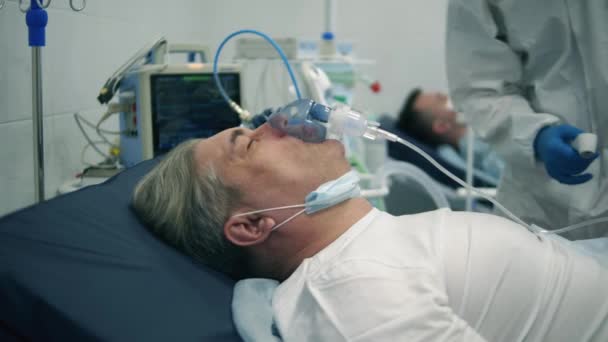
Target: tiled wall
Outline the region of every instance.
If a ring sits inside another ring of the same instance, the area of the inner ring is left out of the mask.
[[[275,37],[292,36],[310,38],[318,37],[323,28],[323,0],[302,1],[284,0],[171,0],[88,0],[86,10],[76,14],[69,9],[68,0],[52,0],[48,13],[47,46],[43,48],[43,78],[46,190],[46,197],[55,196],[58,188],[84,167],[80,162],[80,152],[85,143],[73,119],[73,114],[78,111],[91,121],[97,121],[104,109],[96,101],[97,93],[105,80],[141,46],[159,36],[166,36],[170,41],[208,44],[213,52],[222,37],[239,28],[257,28]],[[385,89],[381,96],[374,96],[362,89],[358,106],[378,112],[396,111],[409,88],[419,85],[437,89],[445,89],[443,58],[443,40],[445,0],[434,1],[420,0],[387,0],[372,2],[365,0],[338,1],[337,38],[356,40],[356,51],[362,57],[375,59],[377,63],[368,70],[382,81]],[[31,89],[31,54],[27,42],[27,30],[24,16],[18,9],[18,0],[6,0],[6,5],[0,12],[0,216],[34,202]],[[228,45],[224,57],[228,61],[234,48]],[[106,124],[109,129],[116,128],[116,119]],[[98,162],[95,154],[89,152],[87,159]]]

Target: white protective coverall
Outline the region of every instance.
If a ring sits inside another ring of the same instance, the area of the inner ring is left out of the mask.
[[[457,109],[466,114],[476,133],[495,148],[506,164],[504,175],[498,190],[498,200],[526,222],[534,223],[546,229],[555,229],[584,220],[608,215],[607,139],[608,134],[608,5],[605,0],[534,0],[451,0],[448,9],[447,38],[447,68],[451,96]],[[533,143],[537,133],[544,125],[566,123],[598,135],[598,150],[600,157],[585,171],[593,173],[593,179],[581,185],[564,185],[551,178],[544,169],[544,165],[535,159]],[[604,235],[608,230],[598,228],[601,224],[571,233],[568,237],[579,239]]]

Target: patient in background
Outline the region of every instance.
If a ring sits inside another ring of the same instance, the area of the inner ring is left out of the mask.
[[[374,208],[358,194],[358,182],[354,180],[342,145],[333,139],[314,145],[284,135],[265,124],[254,131],[241,128],[228,129],[206,140],[193,140],[182,144],[169,153],[135,188],[132,207],[155,235],[197,261],[238,279],[253,277],[275,279],[281,282],[271,298],[274,321],[283,340],[289,341],[608,341],[608,271],[593,257],[579,252],[568,241],[555,237],[538,237],[519,225],[505,219],[487,214],[455,212],[445,209],[414,215],[396,217]]]
[[[397,125],[398,129],[428,146],[437,150],[442,159],[457,167],[466,168],[467,150],[468,141],[467,136],[467,124],[459,122],[457,113],[449,106],[447,95],[439,92],[427,92],[420,89],[414,89],[408,96],[399,114]],[[474,138],[474,166],[476,170],[490,177],[497,183],[504,167],[504,163],[492,149],[489,145],[478,139]]]

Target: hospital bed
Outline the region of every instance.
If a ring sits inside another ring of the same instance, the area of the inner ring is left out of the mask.
[[[155,159],[141,163],[114,176],[104,183],[87,187],[0,218],[0,341],[48,341],[97,340],[120,341],[241,341],[233,325],[231,306],[234,281],[197,263],[157,239],[139,222],[129,206],[132,191],[137,181],[159,161]],[[387,211],[396,215],[430,210],[448,205],[440,186],[421,171],[402,162],[393,162],[380,171],[390,182],[390,192],[386,199]]]
[[[150,160],[122,172],[102,184],[84,188],[0,218],[0,341],[74,341],[93,340],[118,341],[241,341],[233,325],[230,309],[234,282],[228,278],[192,261],[154,237],[137,219],[129,207],[131,192],[140,177],[156,164],[157,160]]]
[[[380,187],[388,189],[388,193],[383,198],[383,209],[394,216],[413,214],[444,208],[460,211],[465,210],[467,195],[465,191],[456,190],[432,178],[426,171],[411,163],[388,158],[380,169],[376,171],[375,177],[377,181],[381,182]],[[492,208],[485,199],[474,196],[473,198],[471,210],[478,212],[491,212]]]
[[[418,153],[403,145],[395,142],[388,142],[388,155],[393,159],[410,163],[420,168],[432,178],[438,182],[450,188],[457,189],[461,187],[460,185],[439,170]],[[437,150],[402,131],[397,128],[395,119],[386,114],[380,117],[379,122],[382,128],[412,143],[426,153],[435,160],[442,166],[462,180],[466,179],[466,169],[451,163],[441,157]],[[476,171],[473,178],[473,184],[475,187],[488,188],[496,187],[497,183],[493,178],[480,172]]]
[[[408,147],[395,142],[387,142],[388,164],[402,162],[416,167],[422,172],[423,176],[415,177],[397,177],[393,189],[386,200],[387,204],[387,211],[396,215],[417,213],[438,208],[437,203],[429,200],[428,196],[429,191],[441,191],[446,198],[452,210],[467,210],[466,202],[469,195],[466,189],[438,169],[422,156]],[[466,180],[466,168],[443,159],[436,149],[423,143],[397,128],[395,119],[387,115],[382,115],[379,120],[382,128],[397,135],[411,143],[426,153],[444,168],[462,180]],[[473,185],[487,195],[493,197],[496,191],[497,181],[494,177],[479,170],[473,170]],[[472,193],[472,206],[469,210],[480,212],[492,212],[492,203]],[[427,177],[431,179],[422,184],[416,180]],[[397,206],[391,209],[390,202]],[[415,196],[406,195],[413,192]]]

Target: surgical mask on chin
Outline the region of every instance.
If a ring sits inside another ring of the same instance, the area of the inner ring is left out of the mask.
[[[304,208],[282,222],[274,226],[272,232],[304,212],[309,215],[324,209],[328,208],[352,198],[360,197],[359,177],[356,171],[352,170],[336,179],[325,183],[321,185],[315,190],[308,194],[305,199],[305,203],[301,204],[257,210],[231,216],[236,217],[276,210],[280,210],[304,207]]]

